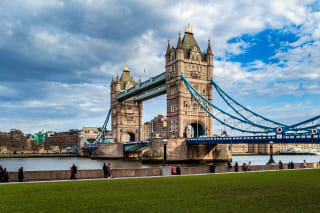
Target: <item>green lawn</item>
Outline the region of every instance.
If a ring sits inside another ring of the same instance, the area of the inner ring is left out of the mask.
[[[0,212],[100,212],[207,212],[320,212],[320,170],[311,170],[283,171],[273,172],[245,173],[179,177],[135,179],[94,181],[81,181],[50,183],[42,183],[7,185],[0,185]]]

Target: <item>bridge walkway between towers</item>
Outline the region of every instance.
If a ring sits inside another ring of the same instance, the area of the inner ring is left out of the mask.
[[[191,145],[202,144],[267,144],[272,141],[272,142],[277,143],[291,143],[312,144],[320,144],[320,136],[319,134],[315,134],[313,135],[282,135],[260,136],[247,136],[225,137],[205,137],[191,138],[187,138],[187,144],[193,144]]]
[[[123,143],[124,151],[125,152],[138,152],[143,148],[147,146],[149,146],[149,141],[136,141],[138,142],[133,142]]]
[[[165,81],[166,83],[166,72],[164,72],[154,77],[152,77],[146,81],[136,84],[135,86],[120,93],[119,93],[117,97],[118,101],[122,101],[127,99],[138,95],[135,100],[138,101],[144,100],[160,95],[165,94],[166,90]],[[146,92],[150,92],[150,95],[146,94]],[[140,96],[143,95],[145,96]]]

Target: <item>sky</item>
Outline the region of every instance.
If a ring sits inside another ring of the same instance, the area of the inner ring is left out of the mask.
[[[320,114],[320,2],[311,0],[276,0],[264,1],[251,0],[243,1],[239,0],[159,1],[152,0],[144,1],[76,0],[0,0],[0,131],[8,131],[13,128],[19,129],[26,133],[33,133],[43,129],[55,131],[65,131],[69,129],[80,129],[85,126],[101,126],[109,109],[110,99],[110,84],[112,75],[121,74],[124,67],[128,66],[136,80],[141,76],[143,80],[163,72],[165,64],[164,57],[168,39],[176,46],[179,31],[183,33],[189,22],[202,52],[206,50],[210,37],[214,55],[214,80],[232,97],[250,109],[277,121],[289,124],[304,120]],[[144,121],[149,120],[158,113],[166,114],[166,97],[162,96],[153,100],[144,102]],[[218,104],[222,102],[216,95],[214,101]]]

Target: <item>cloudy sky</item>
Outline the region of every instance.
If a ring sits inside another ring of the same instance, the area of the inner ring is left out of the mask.
[[[109,107],[110,98],[109,94],[111,77],[117,73],[121,74],[123,67],[127,64],[136,80],[141,75],[144,80],[164,71],[164,56],[168,38],[176,45],[179,31],[183,32],[189,22],[202,51],[206,50],[208,38],[212,41],[214,55],[214,79],[230,95],[249,108],[278,121],[290,124],[320,114],[320,1],[305,0],[301,1],[297,0],[243,1],[236,0],[194,1],[152,1],[70,0],[0,0],[0,131],[8,131],[12,128],[18,128],[26,133],[39,131],[41,129],[60,131],[87,126],[98,126],[102,125]],[[144,103],[144,120],[150,120],[155,113],[166,113],[165,96]]]

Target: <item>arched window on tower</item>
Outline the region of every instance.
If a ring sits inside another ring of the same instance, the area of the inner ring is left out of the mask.
[[[174,51],[173,53],[172,51],[170,58],[171,61],[175,59]]]

